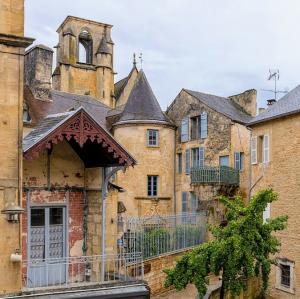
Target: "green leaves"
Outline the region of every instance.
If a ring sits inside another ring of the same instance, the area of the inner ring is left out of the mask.
[[[193,283],[197,287],[200,299],[205,295],[207,288],[207,279],[210,273],[218,275],[222,273],[224,287],[234,295],[238,295],[242,290],[246,288],[248,279],[255,276],[261,276],[263,281],[262,290],[263,294],[268,286],[268,280],[272,262],[269,255],[278,252],[280,243],[272,233],[276,231],[285,229],[287,224],[287,216],[282,216],[263,223],[262,214],[268,204],[278,199],[277,194],[270,189],[261,191],[254,196],[246,207],[239,196],[233,200],[221,196],[219,200],[223,203],[225,210],[225,216],[227,220],[227,226],[223,227],[215,226],[208,226],[214,237],[214,240],[203,244],[197,247],[191,252],[183,256],[177,263],[175,268],[166,270],[167,278],[165,283],[166,287],[173,286],[180,290],[186,287],[188,283]]]

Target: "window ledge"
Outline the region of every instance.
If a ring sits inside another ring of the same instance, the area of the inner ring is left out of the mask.
[[[279,285],[275,286],[275,288],[281,291],[283,291],[287,293],[295,294],[295,290],[293,288],[289,288],[281,285],[277,286]]]
[[[155,197],[148,196],[142,197],[143,196],[139,197],[135,197],[135,199],[140,200],[152,200],[156,201],[163,200],[171,200],[171,197],[157,197],[153,196]]]

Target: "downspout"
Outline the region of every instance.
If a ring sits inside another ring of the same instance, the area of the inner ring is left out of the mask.
[[[249,128],[250,132],[250,136],[249,149],[249,155],[250,153],[249,162],[249,170],[250,168],[249,175],[249,186],[248,197],[248,201],[249,203],[251,198],[252,184],[252,160],[251,162],[252,158],[252,150],[251,146],[252,138],[252,130],[253,129]]]
[[[102,233],[101,242],[101,283],[104,283],[105,275],[105,253],[106,233],[106,201],[108,190],[108,184],[111,177],[117,172],[124,169],[124,166],[119,166],[114,168],[109,172],[105,176],[105,167],[102,168],[102,184],[101,201],[102,205],[101,210],[102,210],[101,229],[101,235]]]
[[[176,192],[176,129],[174,129],[174,179],[173,190],[174,206],[174,213],[175,215],[177,211],[177,207]]]

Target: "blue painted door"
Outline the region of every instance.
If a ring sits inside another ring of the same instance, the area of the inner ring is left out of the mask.
[[[62,284],[66,282],[66,250],[65,237],[66,233],[65,212],[65,207],[37,207],[32,209],[31,207],[29,223],[30,228],[29,237],[29,253],[28,276],[27,283],[28,287],[39,287]]]

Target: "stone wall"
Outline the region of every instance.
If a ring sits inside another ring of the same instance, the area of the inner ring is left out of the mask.
[[[114,129],[114,136],[131,154],[138,162],[136,166],[127,170],[125,174],[119,173],[116,179],[116,183],[124,188],[126,192],[118,194],[118,200],[123,202],[127,210],[126,216],[137,216],[150,215],[154,206],[160,214],[174,214],[174,203],[173,199],[174,191],[174,131],[172,127],[155,124],[133,124],[131,125],[120,125]],[[147,175],[158,175],[158,196],[155,198],[147,196]],[[155,129],[159,130],[159,142],[157,147],[151,147],[147,146],[147,129]]]
[[[144,266],[145,272],[144,279],[148,284],[150,288],[151,294],[152,295],[160,294],[166,292],[170,290],[170,288],[166,289],[164,286],[164,282],[167,275],[162,271],[165,269],[171,268],[175,266],[178,259],[189,251],[188,251],[183,251],[171,254],[159,256],[159,257],[151,259],[145,261]]]
[[[252,193],[253,194],[262,189],[271,187],[279,194],[279,200],[271,204],[271,218],[283,215],[288,215],[288,226],[286,230],[276,233],[281,243],[281,250],[275,257],[286,259],[294,263],[294,272],[291,283],[293,284],[292,288],[289,292],[285,290],[280,290],[280,285],[276,281],[276,277],[279,273],[279,268],[273,265],[270,278],[270,293],[273,298],[287,299],[288,298],[300,298],[300,272],[299,221],[299,206],[300,190],[299,186],[300,166],[300,116],[298,114],[256,125],[252,127],[252,136],[261,136],[265,134],[269,134],[270,162],[266,164],[260,162],[252,166],[252,179],[251,184],[253,188]]]
[[[255,89],[251,89],[239,94],[228,97],[240,106],[243,108],[245,112],[254,117],[257,113],[257,99],[256,101],[257,96],[257,92]]]

